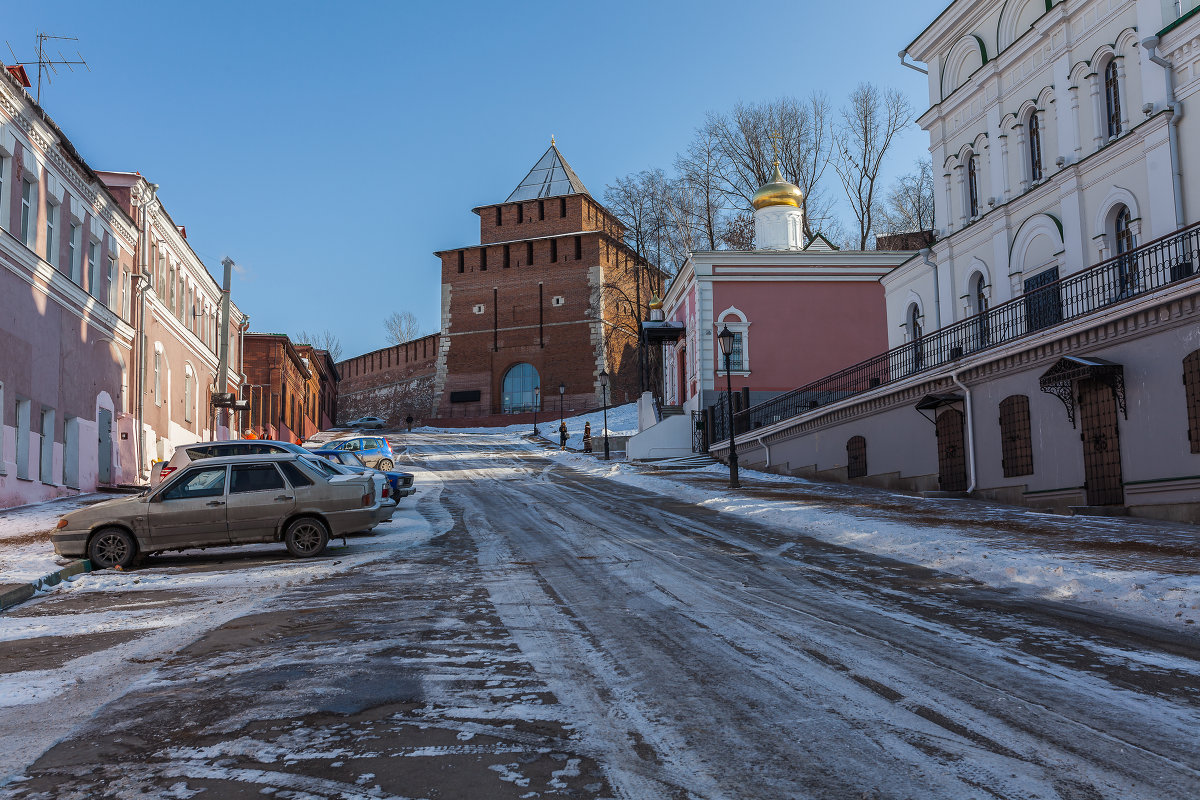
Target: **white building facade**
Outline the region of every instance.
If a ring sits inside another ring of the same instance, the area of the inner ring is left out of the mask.
[[[917,121],[929,134],[935,176],[936,242],[884,277],[889,351],[743,413],[738,453],[747,465],[906,490],[968,495],[1076,513],[1124,513],[1200,522],[1200,100],[1200,10],[1195,2],[1152,0],[1009,0],[1004,3],[956,0],[900,54],[906,65],[928,72],[930,107]],[[712,451],[727,454],[727,441]]]

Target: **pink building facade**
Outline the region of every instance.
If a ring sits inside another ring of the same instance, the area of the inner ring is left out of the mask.
[[[128,292],[137,238],[137,227],[60,130],[6,70],[0,73],[0,507],[20,505],[127,481],[130,467],[120,448],[119,420],[129,407],[129,383],[133,329],[122,304],[123,292]]]

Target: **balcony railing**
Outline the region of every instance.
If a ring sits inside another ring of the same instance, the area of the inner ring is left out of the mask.
[[[1003,345],[1041,329],[1080,318],[1196,275],[1200,259],[1200,222],[1074,274],[1026,291],[1023,295],[794,390],[734,414],[734,427],[738,434],[788,419],[803,413],[956,361],[967,355]],[[719,442],[729,438],[726,398],[722,394],[713,410],[714,431],[710,441]]]

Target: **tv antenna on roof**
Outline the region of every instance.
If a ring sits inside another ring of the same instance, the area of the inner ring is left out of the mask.
[[[37,65],[38,73],[35,99],[40,104],[40,95],[43,76],[48,84],[52,83],[51,74],[58,75],[57,66],[66,66],[72,73],[74,65],[82,65],[90,71],[90,67],[83,58],[81,53],[77,50],[78,59],[73,59],[66,56],[59,50],[57,59],[46,51],[46,41],[51,40],[65,40],[78,41],[78,37],[51,35],[40,31],[36,33],[37,45],[37,61],[19,61],[10,44],[6,42],[16,65],[27,66]]]

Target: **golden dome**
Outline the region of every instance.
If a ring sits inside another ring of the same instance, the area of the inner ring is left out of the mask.
[[[649,302],[648,308],[651,310],[661,310],[663,307],[663,299],[656,294],[654,294]]]
[[[759,188],[751,198],[752,205],[756,210],[772,206],[787,206],[800,207],[804,199],[804,194],[800,188],[793,184],[785,181],[780,171],[778,162],[776,162],[774,174],[771,181]]]

